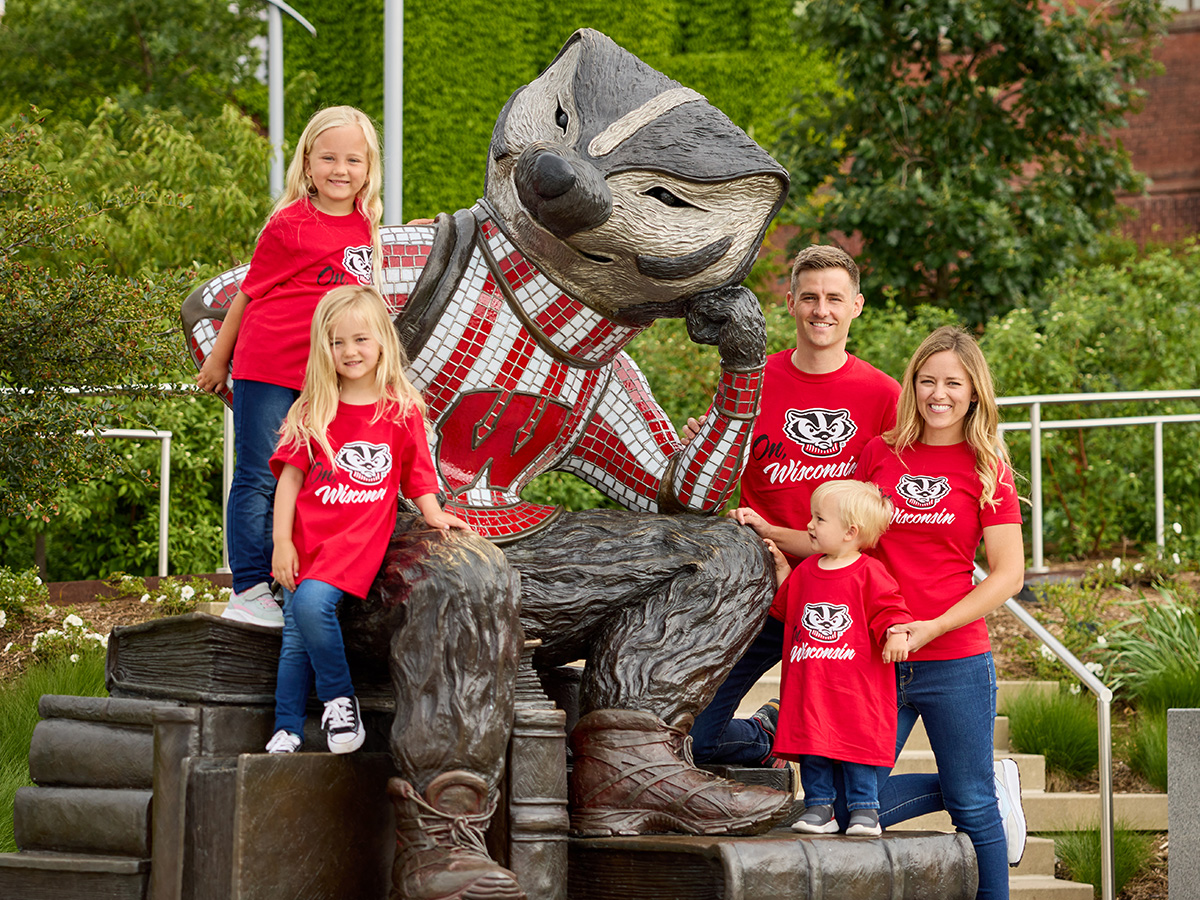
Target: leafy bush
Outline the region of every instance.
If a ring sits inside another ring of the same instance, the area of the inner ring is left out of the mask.
[[[14,571],[6,566],[0,566],[0,629],[4,628],[8,620],[15,622],[25,617],[31,605],[47,603],[49,599],[49,593],[34,567],[21,571]]]
[[[104,696],[104,654],[93,653],[82,656],[77,664],[65,657],[35,665],[10,684],[0,684],[0,852],[15,852],[16,848],[13,836],[13,802],[17,788],[31,784],[28,768],[28,754],[33,731],[39,719],[37,708],[42,694],[59,694],[81,696]]]
[[[1090,697],[1062,691],[1050,694],[1026,688],[1005,704],[1004,714],[1009,717],[1012,748],[1020,752],[1044,755],[1048,767],[1076,777],[1086,775],[1096,767],[1099,753],[1096,708]]]
[[[1132,736],[1132,741],[1129,751],[1129,761],[1132,768],[1143,775],[1152,785],[1163,792],[1167,791],[1168,771],[1167,742],[1168,736],[1166,714],[1161,712],[1140,713]]]
[[[116,572],[108,581],[109,586],[116,588],[118,598],[137,599],[143,603],[154,604],[156,613],[163,616],[180,615],[194,611],[199,603],[227,601],[232,591],[227,587],[216,588],[209,580],[201,578],[180,579],[171,577],[160,579],[155,589],[151,590],[143,578]]]
[[[1195,663],[1200,657],[1200,609],[1177,602],[1177,591],[1164,587],[1159,590],[1159,602],[1151,602],[1143,596],[1139,613],[1129,618],[1103,636],[1102,647],[1109,661],[1114,688],[1125,692],[1144,712],[1163,712],[1170,707],[1200,707],[1200,667]]]
[[[1094,898],[1101,898],[1101,869],[1100,834],[1098,829],[1048,834],[1055,840],[1055,854],[1067,869],[1072,880],[1093,885]],[[1153,834],[1132,831],[1122,827],[1118,824],[1114,831],[1114,875],[1116,894],[1148,864],[1153,853],[1153,845],[1155,838]]]

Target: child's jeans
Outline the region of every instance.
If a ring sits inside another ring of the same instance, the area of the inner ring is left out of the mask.
[[[877,791],[877,768],[871,765],[837,761],[825,757],[812,755],[802,755],[798,758],[805,806],[833,805],[837,797],[834,781],[834,766],[840,766],[843,774],[846,809],[852,811],[862,809],[879,809]]]
[[[318,699],[325,702],[336,698],[354,696],[354,690],[345,654],[342,632],[336,615],[337,606],[343,596],[340,588],[312,579],[299,582],[294,593],[284,591],[284,624],[277,676],[275,727],[303,737],[306,703],[315,678]]]
[[[280,426],[300,392],[288,388],[256,381],[239,379],[234,382],[232,403],[236,460],[226,514],[226,535],[234,592],[239,593],[262,582],[271,583],[273,501],[276,482],[268,464],[278,442]]]

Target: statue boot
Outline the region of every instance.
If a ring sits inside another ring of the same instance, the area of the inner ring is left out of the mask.
[[[570,736],[574,759],[571,777],[571,824],[573,834],[590,837],[672,832],[702,835],[722,834],[745,835],[763,833],[779,822],[790,811],[792,796],[765,786],[747,785],[724,779],[696,767],[691,754],[691,716],[684,716],[671,726],[652,714],[640,711],[609,709],[594,711],[581,718]]]
[[[393,870],[392,900],[525,900],[526,896],[512,872],[493,861],[488,854],[483,835],[496,808],[496,799],[489,800],[488,786],[483,779],[467,771],[450,771],[439,775],[429,784],[424,797],[407,781],[393,776],[387,785],[396,811],[397,847]]]

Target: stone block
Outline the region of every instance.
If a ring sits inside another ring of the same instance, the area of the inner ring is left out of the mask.
[[[1200,709],[1170,709],[1168,715],[1168,828],[1171,843],[1168,861],[1168,900],[1200,900]]]

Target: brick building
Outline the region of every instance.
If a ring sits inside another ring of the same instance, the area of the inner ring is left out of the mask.
[[[1139,241],[1170,242],[1200,232],[1200,0],[1166,0],[1166,5],[1176,9],[1177,13],[1169,31],[1154,54],[1165,70],[1161,74],[1140,83],[1148,91],[1144,109],[1129,119],[1129,128],[1120,135],[1132,158],[1134,167],[1150,178],[1147,195],[1124,197],[1123,202],[1137,211],[1139,215],[1125,226],[1126,233]]]

